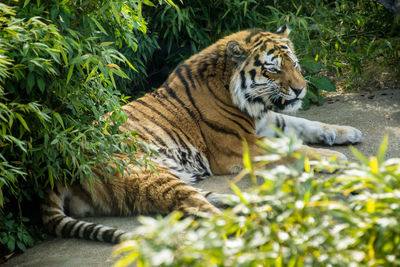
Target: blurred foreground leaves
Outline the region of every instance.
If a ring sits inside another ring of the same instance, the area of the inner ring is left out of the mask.
[[[126,266],[134,261],[139,266],[317,266],[377,266],[394,266],[400,264],[400,158],[384,160],[384,153],[387,142],[386,138],[376,157],[367,158],[356,152],[362,162],[341,164],[332,160],[313,161],[294,153],[297,142],[285,137],[278,146],[282,146],[278,157],[263,157],[253,163],[251,172],[262,180],[261,185],[255,187],[247,193],[235,190],[238,196],[234,196],[227,200],[233,207],[224,211],[222,215],[196,220],[190,217],[184,218],[178,213],[173,213],[164,218],[142,217],[139,221],[143,224],[132,233],[132,239],[117,246],[113,256],[119,256],[115,266]],[[265,167],[265,163],[269,164],[282,157],[298,157],[298,163]],[[270,154],[274,149],[267,144],[263,144]]]

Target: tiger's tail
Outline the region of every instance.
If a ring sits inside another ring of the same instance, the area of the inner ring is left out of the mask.
[[[113,243],[119,243],[126,232],[115,228],[95,223],[88,222],[70,217],[64,211],[64,196],[62,193],[53,191],[47,192],[47,196],[41,206],[42,210],[42,220],[44,225],[48,232],[60,237],[72,237],[92,240]]]

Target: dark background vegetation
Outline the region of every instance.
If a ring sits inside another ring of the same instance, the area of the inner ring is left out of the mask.
[[[140,144],[128,141],[135,138],[134,133],[130,136],[117,134],[116,127],[126,119],[120,105],[159,86],[178,63],[227,34],[238,30],[256,27],[272,31],[286,23],[292,30],[291,36],[309,84],[309,91],[303,106],[322,103],[321,92],[336,90],[332,80],[336,82],[336,87],[352,90],[390,85],[400,74],[400,26],[396,16],[375,1],[340,1],[308,0],[293,1],[219,0],[214,1],[192,0],[179,1],[119,0],[32,0],[18,1],[6,0],[0,3],[0,237],[0,254],[25,249],[44,237],[40,224],[38,203],[46,187],[51,187],[56,180],[68,183],[93,179],[90,167],[112,160],[113,152],[134,152]],[[104,119],[103,114],[114,111],[110,119]],[[133,156],[131,160],[138,164],[144,164]],[[126,163],[120,162],[120,171]]]

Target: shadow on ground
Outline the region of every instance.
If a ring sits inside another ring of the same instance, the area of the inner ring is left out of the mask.
[[[313,107],[309,110],[299,112],[298,116],[313,120],[317,120],[333,124],[349,125],[360,129],[364,135],[363,142],[354,146],[366,156],[375,155],[385,134],[389,135],[388,157],[400,157],[400,87],[395,89],[365,93],[338,95],[332,95],[327,97],[323,106]],[[2,266],[39,266],[43,267],[58,266],[110,266],[113,262],[111,255],[113,245],[83,240],[54,238],[35,246],[23,254],[13,258]],[[110,217],[108,218],[91,218],[87,220],[96,222],[126,230],[133,230],[137,224],[136,218],[128,218]],[[212,177],[200,183],[198,187],[219,192],[229,192],[227,180],[232,177],[219,177]],[[350,159],[355,159],[347,146],[335,146],[331,148],[342,152]],[[249,185],[248,181],[241,181],[240,187],[245,188]]]

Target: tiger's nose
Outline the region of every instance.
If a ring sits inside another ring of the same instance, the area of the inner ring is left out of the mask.
[[[297,98],[300,94],[301,94],[304,89],[303,87],[299,88],[295,88],[291,87],[291,88],[295,94]]]

